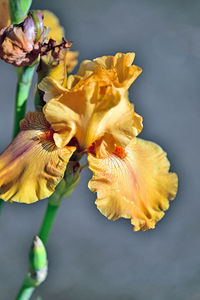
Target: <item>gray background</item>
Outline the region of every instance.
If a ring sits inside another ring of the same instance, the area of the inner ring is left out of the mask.
[[[144,70],[131,89],[130,98],[135,104],[136,111],[144,117],[144,127],[141,137],[155,141],[167,151],[173,168],[179,175],[179,191],[176,200],[172,203],[163,220],[159,222],[155,230],[134,233],[129,221],[121,220],[110,222],[98,212],[94,204],[95,196],[88,190],[87,184],[91,174],[87,169],[82,173],[81,182],[71,197],[64,200],[56,218],[48,244],[49,270],[48,278],[34,294],[33,299],[39,294],[46,300],[76,300],[109,299],[140,300],[148,299],[155,300],[200,300],[200,236],[199,165],[199,148],[200,46],[200,1],[122,0],[93,0],[43,1],[35,0],[32,7],[52,10],[59,16],[65,28],[68,39],[75,41],[73,48],[80,52],[80,59],[92,58],[121,51],[134,51],[136,55],[135,63]],[[32,205],[5,204],[0,220],[0,300],[13,300],[27,270],[27,255],[32,238],[38,231],[48,201],[44,200]],[[16,76],[12,67],[1,62],[0,99],[0,148],[2,152],[11,139],[13,110]],[[28,108],[33,108],[31,95]]]

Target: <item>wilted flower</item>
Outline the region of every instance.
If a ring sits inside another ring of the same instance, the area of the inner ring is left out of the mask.
[[[39,55],[47,55],[47,51],[51,51],[52,40],[56,42],[52,45],[57,45],[62,44],[63,39],[64,35],[64,28],[60,25],[59,20],[52,12],[46,10],[42,11],[31,11],[22,23],[18,24],[11,25],[9,13],[8,0],[1,0],[0,3],[1,18],[0,23],[0,58],[9,63],[15,66],[20,67],[30,65],[36,60]],[[78,52],[74,51],[67,51],[65,55],[66,59],[66,63],[67,71],[70,72],[73,70],[77,63]]]
[[[38,75],[38,85],[45,76],[50,76],[55,79],[61,84],[64,84],[64,81],[67,77],[67,73],[72,72],[76,65],[78,61],[77,56],[78,58],[78,52],[69,50],[72,44],[71,42],[66,42],[64,38],[64,29],[60,26],[58,18],[50,11],[42,11],[44,16],[44,25],[51,30],[49,31],[48,38],[53,44],[49,46],[50,51],[46,51],[46,53],[41,56],[39,65],[37,69]],[[35,96],[35,105],[37,110],[41,110],[41,107],[44,105],[43,96],[44,93],[38,89],[37,100]]]
[[[43,19],[42,13],[33,11],[35,12],[30,12],[23,22],[19,24],[13,25],[3,28],[0,32],[0,58],[9,63],[19,67],[23,66],[30,65],[35,61],[40,53],[41,46],[46,38],[42,17]]]
[[[56,186],[63,176],[68,162],[74,153],[83,154],[88,154],[89,167],[93,173],[93,177],[89,183],[89,188],[97,194],[96,205],[103,215],[112,220],[116,220],[121,217],[130,218],[135,230],[146,230],[155,227],[156,222],[161,219],[169,205],[169,201],[175,197],[177,190],[177,174],[168,172],[170,164],[166,157],[166,153],[157,145],[151,142],[136,138],[142,129],[142,117],[137,114],[128,99],[128,89],[141,72],[140,68],[132,64],[134,57],[134,53],[118,53],[114,56],[105,56],[89,61],[83,61],[77,74],[71,75],[60,83],[50,74],[41,81],[39,87],[44,93],[45,105],[42,112],[28,112],[25,118],[21,123],[21,130],[15,139],[0,157],[0,197],[7,201],[31,203],[44,198],[52,194]]]
[[[44,26],[50,29],[48,36],[48,39],[52,39],[52,40],[56,41],[56,44],[62,44],[63,37],[65,36],[64,30],[62,26],[60,25],[59,20],[52,12],[45,10],[42,11],[44,17],[43,22],[44,22]],[[65,72],[72,72],[74,68],[77,64],[78,62],[77,58],[78,56],[78,52],[76,51],[69,51],[69,49],[66,50],[68,51],[62,51],[62,53],[59,53],[59,62],[63,62],[65,65]],[[47,53],[47,55],[42,57],[41,60],[39,70],[40,68],[40,72],[45,71],[43,72],[47,73],[47,69],[51,69],[51,73],[53,68],[55,69],[55,68],[58,64],[58,60],[51,54],[53,53]],[[60,47],[61,51],[62,47]],[[69,45],[70,47],[70,42]]]

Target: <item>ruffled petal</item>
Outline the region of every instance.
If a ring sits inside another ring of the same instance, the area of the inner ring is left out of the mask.
[[[89,167],[93,172],[93,177],[89,183],[89,187],[93,192],[97,192],[97,197],[96,204],[101,213],[109,219],[115,220],[121,217],[130,219],[135,231],[141,230],[144,231],[155,227],[155,225],[163,216],[165,211],[169,206],[169,201],[175,198],[178,181],[176,173],[168,173],[170,164],[166,157],[166,153],[157,145],[151,142],[142,140],[135,137],[125,149],[119,146],[110,154],[102,151],[101,146],[96,149],[96,155],[92,154],[88,155]],[[103,144],[104,150],[105,145]]]
[[[43,79],[39,85],[39,89],[44,92],[44,99],[47,103],[44,108],[43,111],[47,120],[55,131],[54,140],[58,147],[62,147],[67,144],[72,137],[76,137],[82,150],[86,148],[106,134],[110,134],[120,145],[124,147],[136,136],[140,133],[143,127],[142,122],[142,117],[135,113],[133,105],[129,102],[127,90],[129,86],[141,72],[140,68],[131,65],[134,58],[134,53],[129,53],[125,54],[119,53],[114,56],[104,57],[96,59],[92,61],[85,61],[81,64],[79,72],[75,75],[70,75],[65,86],[60,84],[56,79],[49,76]]]
[[[53,136],[58,138],[55,140],[57,147],[62,147],[67,144],[72,137],[76,137],[82,149],[86,149],[88,147],[94,142],[105,134],[112,134],[113,136],[121,145],[126,146],[132,138],[138,135],[142,129],[142,117],[135,113],[133,105],[128,100],[126,94],[122,93],[118,90],[111,87],[104,89],[101,88],[98,83],[91,83],[80,89],[67,90],[57,84],[55,80],[49,78],[45,78],[38,87],[45,92],[46,90],[44,99],[49,102],[44,107],[43,111],[47,120],[55,131],[57,133]],[[48,101],[53,96],[53,100]]]
[[[52,137],[53,133],[49,125],[45,119],[43,113],[39,112],[29,112],[21,123],[21,129],[18,135],[8,147],[0,156],[0,198],[6,201],[15,202],[31,203],[49,196],[52,194],[57,184],[59,183],[63,176],[68,162],[71,156],[76,149],[75,147],[65,147],[61,149],[58,149],[53,141]]]
[[[41,57],[39,67],[37,71],[38,73],[38,88],[43,91],[45,91],[44,98],[43,100],[46,102],[63,92],[68,91],[65,87],[67,81],[67,72],[71,72],[73,70],[77,63],[78,52],[72,51],[67,50],[69,49],[62,49],[59,53],[58,57],[55,59],[51,53],[49,53]]]
[[[122,88],[126,91],[135,80],[139,76],[142,70],[139,66],[132,65],[135,57],[135,53],[128,53],[124,54],[122,53],[118,53],[114,56],[105,56],[97,58],[91,61],[90,60],[86,60],[81,63],[79,70],[75,76],[74,75],[75,79],[73,85],[81,85],[85,81],[89,82],[97,80],[97,79],[105,82],[104,86],[105,85],[111,85],[117,88]]]
[[[46,77],[38,84],[38,88],[42,91],[45,92],[44,95],[43,99],[46,103],[50,100],[58,97],[58,98],[64,93],[67,91],[65,88],[63,88],[61,84],[54,78],[56,73],[55,74],[54,72],[52,77],[51,75]],[[58,76],[62,73],[58,72],[57,74]]]

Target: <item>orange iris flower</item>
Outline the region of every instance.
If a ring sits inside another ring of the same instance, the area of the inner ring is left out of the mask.
[[[21,130],[14,140],[0,156],[0,197],[6,201],[11,201],[31,203],[51,195],[62,178],[64,174],[67,164],[73,153],[77,152],[88,155],[89,168],[93,171],[93,176],[89,183],[89,188],[97,194],[96,204],[101,213],[109,219],[115,220],[121,217],[130,219],[135,231],[154,228],[156,223],[163,217],[165,211],[169,206],[169,201],[175,197],[177,190],[177,175],[169,172],[169,162],[166,157],[166,153],[157,145],[149,141],[145,141],[136,137],[142,130],[142,118],[134,111],[134,107],[128,100],[128,89],[141,72],[140,68],[132,64],[134,57],[134,53],[118,53],[114,56],[104,56],[91,61],[87,60],[82,62],[76,75],[71,75],[61,83],[49,75],[40,82],[39,89],[43,91],[45,104],[42,112],[28,112],[25,118],[21,123]]]

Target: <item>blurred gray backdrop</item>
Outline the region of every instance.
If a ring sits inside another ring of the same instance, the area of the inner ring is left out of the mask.
[[[32,299],[36,299],[36,295],[41,295],[43,300],[113,300],[147,300],[200,300],[200,241],[199,156],[200,144],[199,140],[200,84],[200,1],[165,0],[68,0],[44,1],[34,0],[33,8],[49,9],[58,15],[66,31],[67,39],[75,41],[73,49],[80,52],[80,60],[121,52],[134,51],[136,55],[135,63],[143,68],[143,72],[132,86],[129,98],[134,102],[136,111],[144,117],[144,127],[141,137],[155,141],[167,151],[173,169],[179,176],[179,190],[177,198],[172,203],[164,218],[160,221],[155,230],[134,233],[128,220],[109,221],[99,213],[94,204],[95,196],[86,188],[91,175],[87,169],[82,173],[80,183],[70,198],[64,200],[56,218],[48,244],[49,272],[47,280],[39,287]],[[31,205],[5,204],[0,220],[0,300],[13,300],[27,270],[29,248],[33,237],[38,231],[48,201],[44,200]],[[3,151],[11,140],[13,111],[16,76],[12,67],[2,62],[0,62],[0,79],[0,151]],[[32,94],[29,100],[29,109],[33,109]]]

